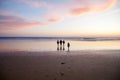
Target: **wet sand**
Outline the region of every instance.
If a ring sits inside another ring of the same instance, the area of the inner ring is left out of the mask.
[[[93,50],[89,51],[76,51],[66,52],[60,51],[62,52],[57,51],[43,52],[26,52],[22,51],[14,52],[0,52],[0,80],[120,80],[120,50]]]

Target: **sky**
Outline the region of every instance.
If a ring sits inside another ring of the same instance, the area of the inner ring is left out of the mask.
[[[4,36],[27,37],[72,37],[97,37],[120,37],[120,0],[0,0],[0,36]]]

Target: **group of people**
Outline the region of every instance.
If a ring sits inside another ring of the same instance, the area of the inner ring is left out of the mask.
[[[61,50],[59,51],[63,50],[64,52],[65,48],[65,41],[63,40],[57,40],[57,49],[58,51]],[[68,50],[69,52],[70,45],[69,41],[67,44]]]

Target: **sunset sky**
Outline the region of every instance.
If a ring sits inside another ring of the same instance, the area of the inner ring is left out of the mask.
[[[120,0],[0,0],[0,36],[37,36],[44,37],[42,36],[61,37],[67,37],[65,36],[72,37],[93,36],[102,37],[120,37]]]

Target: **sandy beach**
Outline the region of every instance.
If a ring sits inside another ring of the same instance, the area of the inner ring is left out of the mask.
[[[74,51],[68,52],[64,51],[56,51],[38,52],[26,52],[22,51],[10,52],[0,52],[0,80],[120,80],[120,50],[93,50],[89,51],[85,50],[80,50],[82,51]]]

